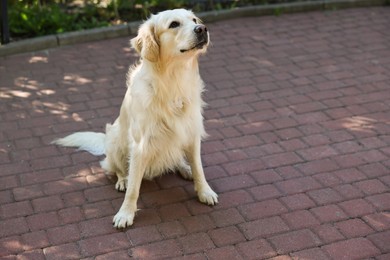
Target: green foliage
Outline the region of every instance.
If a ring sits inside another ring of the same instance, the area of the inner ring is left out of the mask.
[[[65,14],[60,10],[58,5],[45,6],[41,7],[35,4],[31,6],[20,4],[16,4],[10,8],[9,15],[9,22],[11,34],[17,36],[23,35],[28,36],[37,36],[61,32],[65,31],[68,24],[72,24],[72,17]]]
[[[275,16],[279,16],[282,15],[282,11],[283,12],[281,8],[275,8],[273,11]]]
[[[9,6],[9,18],[10,32],[13,39],[33,37],[91,28],[99,27],[136,20],[143,20],[148,18],[151,13],[156,13],[167,9],[182,8],[191,9],[196,12],[225,9],[260,4],[265,4],[298,1],[296,0],[8,0]],[[280,15],[282,10],[274,10],[275,15]]]
[[[30,5],[17,2],[9,7],[9,18],[10,32],[13,37],[32,37],[53,34],[83,29],[99,27],[108,25],[110,23],[98,19],[99,16],[97,8],[91,5],[84,8],[82,12],[67,12],[63,9],[58,4],[40,5],[36,3]]]

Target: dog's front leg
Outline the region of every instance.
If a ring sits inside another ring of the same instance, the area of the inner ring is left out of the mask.
[[[130,153],[127,189],[125,195],[124,201],[122,204],[118,213],[114,216],[113,221],[114,227],[119,228],[125,228],[132,225],[136,210],[137,210],[137,202],[139,195],[140,188],[144,173],[146,168],[147,162],[147,158],[137,151],[137,149],[133,149]]]
[[[196,140],[185,151],[187,159],[190,165],[194,182],[195,191],[197,192],[199,200],[203,203],[210,205],[215,205],[218,201],[218,196],[211,188],[207,182],[204,173],[201,161],[200,152],[200,142],[201,144],[200,138],[196,138]]]

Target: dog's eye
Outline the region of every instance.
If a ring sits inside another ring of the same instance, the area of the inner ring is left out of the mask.
[[[171,24],[169,26],[169,28],[176,28],[180,26],[180,23],[176,21],[175,21],[171,22]]]
[[[196,25],[197,24],[197,20],[194,18],[193,17],[193,21]]]

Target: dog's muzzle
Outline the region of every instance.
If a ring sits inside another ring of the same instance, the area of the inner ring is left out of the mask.
[[[202,49],[208,42],[208,30],[206,26],[204,25],[197,25],[193,30],[196,36],[196,41],[193,47],[192,47],[188,49],[184,49],[180,50],[182,53],[188,51],[195,49]]]

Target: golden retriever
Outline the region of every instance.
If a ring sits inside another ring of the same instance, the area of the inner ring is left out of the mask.
[[[203,102],[201,96],[204,88],[204,84],[199,74],[198,61],[199,55],[205,53],[209,44],[209,33],[206,26],[190,11],[182,9],[177,9],[162,12],[152,16],[140,26],[137,36],[131,40],[131,44],[141,57],[140,63],[128,71],[127,90],[121,107],[119,116],[112,125],[107,123],[106,133],[82,132],[75,133],[52,142],[62,146],[74,147],[91,152],[96,155],[105,154],[106,158],[101,162],[102,168],[108,172],[115,172],[118,178],[115,188],[121,191],[126,190],[124,201],[118,212],[113,219],[114,227],[119,228],[124,228],[133,224],[142,178],[151,179],[169,170],[177,170],[185,179],[193,179],[194,187],[201,202],[211,205],[218,203],[218,196],[210,187],[206,180],[203,170],[200,156],[201,140],[205,135],[202,113]]]

